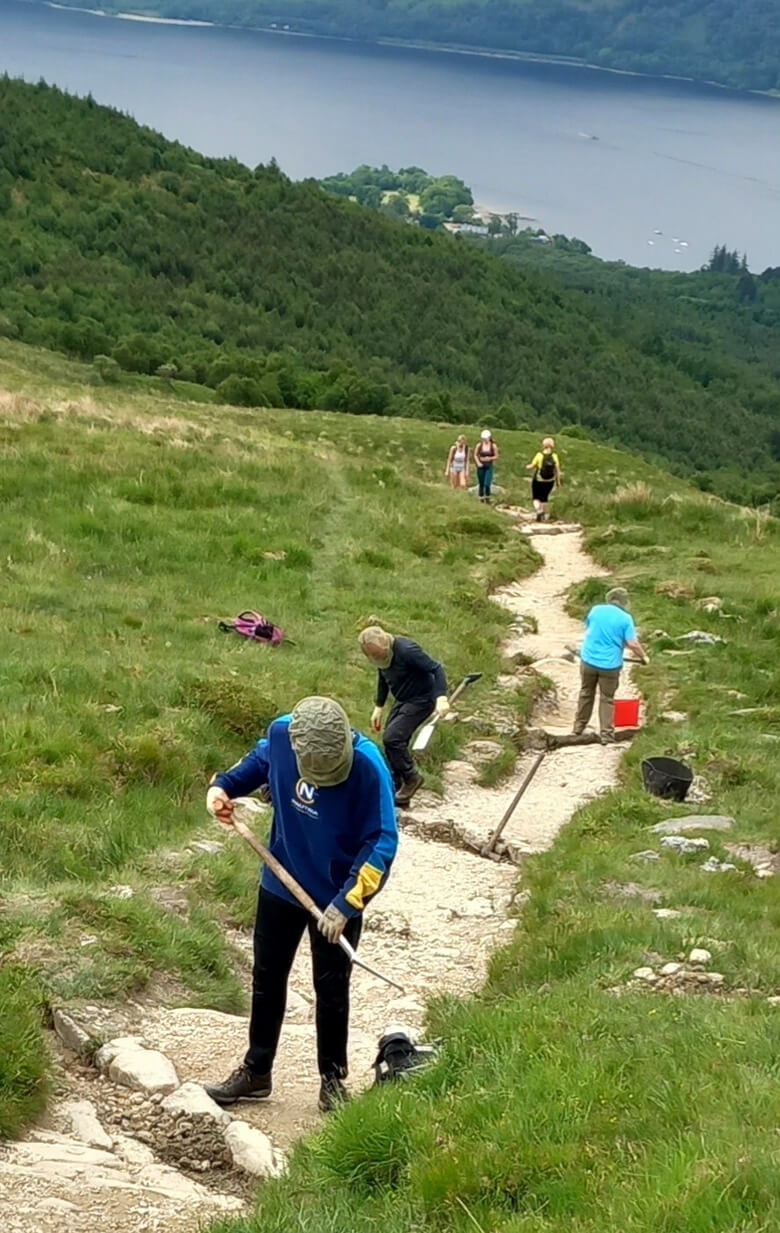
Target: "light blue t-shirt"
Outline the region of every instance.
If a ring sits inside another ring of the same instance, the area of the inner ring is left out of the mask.
[[[611,603],[594,605],[585,618],[586,634],[581,650],[581,659],[590,666],[603,669],[614,669],[622,667],[624,646],[627,640],[636,639],[636,630],[632,617],[623,608]]]

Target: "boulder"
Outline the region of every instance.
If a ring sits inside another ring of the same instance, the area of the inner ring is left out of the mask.
[[[82,1056],[88,1053],[92,1044],[92,1037],[70,1014],[58,1008],[52,1008],[52,1023],[55,1032],[66,1048]]]
[[[704,948],[693,948],[689,954],[689,963],[704,965],[712,961],[712,955],[710,951]]]
[[[705,838],[688,838],[678,834],[665,836],[661,841],[663,846],[684,855],[690,855],[702,851],[709,850],[709,841]]]
[[[177,1073],[171,1061],[163,1054],[157,1051],[135,1046],[122,1048],[108,1065],[108,1076],[113,1082],[150,1095],[159,1092],[166,1094],[175,1090],[179,1085]]]
[[[677,835],[696,830],[714,830],[723,831],[731,829],[735,823],[735,819],[722,815],[691,815],[684,817],[666,819],[657,823],[650,828],[655,834],[670,835]]]
[[[633,977],[638,980],[642,980],[651,983],[655,982],[657,978],[653,968],[648,966],[643,966],[634,970]]]
[[[198,1083],[188,1080],[161,1101],[161,1108],[174,1116],[185,1115],[193,1116],[197,1115],[206,1116],[221,1125],[227,1125],[230,1120],[229,1115],[209,1097],[204,1088]]]
[[[281,1163],[270,1139],[261,1131],[242,1121],[232,1121],[225,1131],[225,1140],[235,1165],[254,1176],[269,1177],[278,1176],[281,1171]]]
[[[94,1057],[94,1063],[98,1070],[105,1072],[118,1053],[127,1048],[144,1048],[142,1038],[135,1036],[121,1036],[113,1039],[102,1046],[97,1051]]]
[[[701,871],[710,873],[713,872],[724,872],[736,870],[736,866],[730,862],[723,862],[712,856],[700,866]]]
[[[658,920],[675,919],[679,918],[683,915],[679,910],[668,908],[659,908],[653,909],[653,913]]]
[[[69,1123],[75,1137],[82,1143],[95,1148],[112,1151],[113,1142],[100,1123],[95,1107],[88,1100],[69,1102],[63,1106],[62,1112]]]
[[[682,964],[678,962],[669,962],[660,969],[660,976],[665,977],[676,976],[682,969]]]

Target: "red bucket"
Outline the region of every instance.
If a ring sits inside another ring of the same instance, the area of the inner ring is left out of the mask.
[[[614,716],[613,720],[615,728],[635,728],[639,726],[640,699],[636,698],[630,699],[616,699],[614,702]]]

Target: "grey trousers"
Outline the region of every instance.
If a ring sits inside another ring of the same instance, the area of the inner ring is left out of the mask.
[[[620,676],[621,669],[601,669],[581,661],[581,687],[577,705],[576,716],[573,730],[576,735],[583,732],[589,721],[593,710],[597,686],[599,691],[599,726],[601,735],[614,736],[614,700]]]

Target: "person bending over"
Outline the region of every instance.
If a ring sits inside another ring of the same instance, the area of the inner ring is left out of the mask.
[[[377,625],[363,630],[359,637],[360,648],[377,670],[377,686],[371,724],[377,732],[382,728],[384,706],[389,694],[393,694],[394,702],[384,731],[384,747],[396,790],[395,801],[398,806],[406,806],[425,780],[416,767],[409,748],[409,742],[415,731],[434,711],[442,715],[449,712],[447,679],[442,664],[431,657],[411,638],[390,634]]]
[[[234,767],[214,777],[207,793],[207,810],[226,826],[233,825],[233,800],[264,786],[274,809],[269,849],[325,912],[319,925],[266,866],[262,870],[254,932],[254,959],[248,1051],[243,1061],[223,1083],[205,1085],[207,1093],[223,1107],[242,1099],[263,1099],[271,1096],[273,1067],[284,1015],[289,971],[305,930],[309,930],[316,1008],[317,1057],[320,1077],[319,1108],[325,1113],[346,1099],[347,1056],[351,963],[337,943],[342,933],[354,947],[358,944],[365,905],[386,882],[397,849],[398,834],[391,779],[379,750],[370,739],[351,729],[347,715],[335,700],[316,696],[302,699],[290,713],[275,719],[252,751]]]
[[[614,699],[623,663],[624,649],[629,646],[644,663],[650,662],[638,638],[633,619],[628,611],[629,597],[625,589],[617,586],[606,593],[606,601],[591,608],[585,619],[586,632],[581,651],[581,685],[573,731],[574,735],[580,735],[587,725],[592,713],[597,688],[599,692],[599,723],[602,742],[614,741]]]

